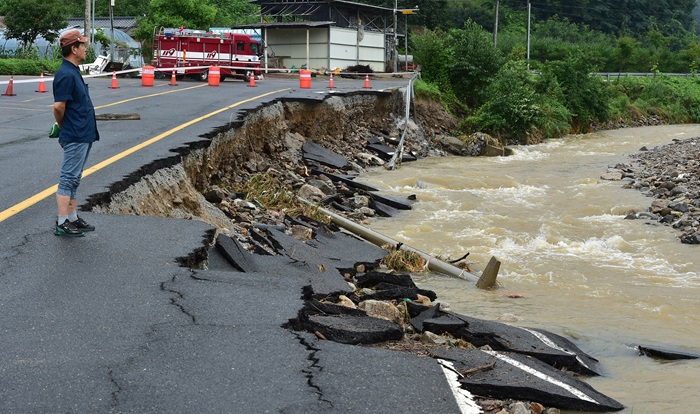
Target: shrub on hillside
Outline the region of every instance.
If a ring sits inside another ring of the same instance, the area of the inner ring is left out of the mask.
[[[475,116],[471,117],[469,121],[477,129],[499,137],[503,142],[536,143],[543,137],[551,137],[560,136],[569,130],[570,114],[566,107],[557,100],[557,96],[562,96],[554,78],[538,78],[528,71],[524,61],[512,61],[505,64],[498,72],[492,83],[487,89],[488,99],[478,110]],[[545,81],[550,85],[540,85]]]
[[[452,45],[452,59],[449,65],[449,78],[455,94],[459,99],[470,107],[475,108],[481,106],[488,98],[486,89],[502,65],[504,60],[499,50],[494,47],[491,35],[480,26],[469,19],[462,30],[452,30],[449,37],[448,44]]]
[[[544,75],[555,77],[560,86],[563,97],[561,101],[571,114],[573,130],[577,132],[587,132],[591,121],[602,122],[609,120],[610,98],[610,92],[608,86],[600,76],[590,75],[595,70],[587,59],[580,55],[569,55],[565,59],[548,63],[543,70]]]

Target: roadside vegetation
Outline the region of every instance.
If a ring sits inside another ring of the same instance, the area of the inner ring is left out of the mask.
[[[546,138],[616,126],[645,124],[650,116],[659,123],[700,123],[700,78],[694,77],[700,66],[700,40],[697,20],[691,15],[697,1],[687,0],[660,3],[652,0],[638,0],[633,10],[613,0],[590,0],[585,7],[577,7],[567,0],[531,0],[530,45],[528,50],[528,26],[525,2],[514,0],[471,0],[449,1],[416,0],[409,3],[399,2],[398,7],[418,7],[420,11],[405,20],[409,26],[409,52],[421,69],[421,80],[416,85],[417,94],[441,101],[444,107],[459,119],[461,133],[486,132],[506,143],[533,143]],[[18,38],[25,47],[11,53],[0,48],[0,75],[35,75],[56,70],[61,59],[57,49],[44,60],[29,46],[38,35],[54,41],[68,17],[84,15],[84,0],[0,0],[0,15],[5,15],[6,37]],[[259,21],[259,7],[244,0],[119,0],[115,14],[139,16],[134,37],[142,42],[144,55],[148,60],[154,27],[184,27],[191,28],[228,27],[237,24]],[[98,2],[96,16],[108,16],[108,3]],[[392,0],[363,0],[368,3],[393,8]],[[646,73],[648,77],[624,77],[627,72]],[[495,32],[496,6],[499,5],[498,28]],[[685,78],[669,76],[678,73],[691,75]]]

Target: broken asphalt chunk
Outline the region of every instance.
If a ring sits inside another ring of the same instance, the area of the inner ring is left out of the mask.
[[[236,269],[242,272],[253,272],[260,271],[254,260],[254,256],[245,250],[237,240],[225,235],[218,235],[215,246],[218,252]]]
[[[501,399],[514,399],[540,402],[544,405],[564,409],[596,412],[617,411],[624,409],[623,405],[599,392],[584,382],[566,373],[556,369],[533,358],[518,354],[483,350],[467,350],[451,348],[453,349],[434,349],[429,352],[435,358],[451,361],[459,376],[461,385],[473,394]]]
[[[339,169],[346,169],[349,165],[347,158],[337,154],[311,141],[307,141],[302,145],[303,157],[305,160],[314,161],[332,168]]]
[[[655,346],[655,347],[638,345],[636,348],[640,355],[642,355],[657,359],[668,360],[695,359],[700,358],[700,355],[695,353],[691,353],[687,351],[679,350],[668,349]]]
[[[417,287],[409,274],[394,274],[379,272],[369,272],[355,276],[356,284],[357,286],[363,288],[372,288],[380,283],[388,283],[409,288],[415,288]]]
[[[424,321],[437,317],[440,313],[440,304],[436,304],[435,306],[428,308],[410,320],[411,325],[419,332],[423,332],[424,328],[423,325]],[[409,311],[410,313],[410,306]]]
[[[301,327],[310,332],[319,332],[326,338],[333,341],[348,344],[369,344],[401,339],[404,334],[400,326],[395,323],[386,320],[371,317],[337,316],[330,316],[312,315],[305,321],[301,321]]]
[[[583,375],[600,375],[597,360],[586,354],[570,341],[560,336],[547,331],[513,326],[501,323],[469,317],[450,312],[450,314],[468,323],[467,327],[456,331],[454,335],[469,342],[478,347],[487,345],[493,349],[499,351],[519,353],[531,356],[556,368],[564,368]]]

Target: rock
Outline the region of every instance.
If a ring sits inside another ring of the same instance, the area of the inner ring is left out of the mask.
[[[206,200],[212,203],[218,204],[219,203],[229,196],[228,192],[215,185],[213,185],[207,190],[203,194]]]
[[[530,404],[530,410],[535,414],[541,414],[543,413],[545,408],[542,404],[535,402],[534,402]]]
[[[326,194],[318,188],[308,184],[304,184],[298,191],[298,195],[302,198],[312,202],[318,202],[325,198]]]
[[[336,190],[332,183],[329,184],[327,181],[316,179],[310,179],[305,183],[319,189],[320,191],[326,195],[332,195],[336,193]]]
[[[369,207],[370,200],[369,197],[361,195],[356,195],[353,197],[348,199],[348,206],[354,209],[359,209],[363,207]]]
[[[379,318],[394,322],[400,325],[403,325],[403,316],[396,306],[389,302],[373,300],[366,300],[361,302],[360,303],[359,308],[365,310],[368,316]]]
[[[368,207],[361,207],[360,209],[359,207],[359,212],[364,215],[368,217],[374,217],[376,214],[375,210],[372,209]]]
[[[356,157],[366,165],[373,166],[381,166],[385,164],[385,161],[379,157],[375,155],[367,153],[362,152],[357,154]]]
[[[685,236],[681,236],[681,242],[684,244],[700,244],[700,236],[696,235],[689,235]]]
[[[421,335],[419,340],[423,343],[438,345],[443,345],[447,344],[447,340],[439,335],[433,333],[428,331],[424,331]]]
[[[313,236],[313,230],[308,227],[300,225],[292,225],[291,230],[292,236],[296,239],[301,241],[305,241],[310,240]]]
[[[437,144],[441,146],[444,150],[451,154],[463,156],[469,154],[467,146],[463,141],[458,138],[451,136],[443,135],[436,138]]]
[[[612,172],[614,173],[608,173],[601,175],[601,179],[605,180],[614,181],[618,181],[622,180],[622,173],[616,172]]]
[[[245,210],[254,211],[258,209],[256,205],[248,201],[241,199],[235,199],[233,202],[234,207],[241,210]]]
[[[688,204],[684,202],[679,202],[681,203],[675,203],[668,206],[669,208],[675,211],[682,212],[684,213],[689,211],[689,209]]]
[[[357,307],[354,302],[351,301],[347,296],[343,295],[339,295],[337,304],[341,306],[347,307],[352,309],[356,309]]]
[[[531,414],[529,408],[524,402],[520,401],[514,403],[510,405],[509,410],[510,414]]]
[[[500,409],[504,407],[504,402],[500,400],[489,399],[483,400],[482,400],[477,403],[482,407],[484,411],[492,411]]]

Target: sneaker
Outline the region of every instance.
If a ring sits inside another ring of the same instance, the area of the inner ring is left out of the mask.
[[[93,231],[95,230],[95,226],[89,224],[82,219],[83,218],[77,217],[79,218],[75,221],[71,222],[77,229],[84,232],[88,232]]]
[[[78,229],[74,224],[67,220],[65,222],[59,225],[57,224],[55,229],[54,234],[58,236],[77,237],[84,236],[84,232]]]

